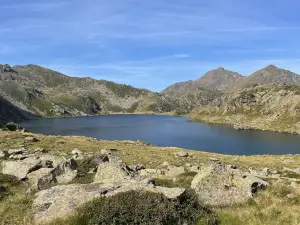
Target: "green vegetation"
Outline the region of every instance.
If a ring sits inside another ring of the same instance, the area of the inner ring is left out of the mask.
[[[208,209],[199,204],[196,196],[192,193],[187,193],[187,197],[182,200],[172,201],[160,194],[136,191],[132,191],[124,193],[120,193],[112,197],[94,199],[78,210],[78,214],[74,217],[72,217],[65,221],[55,222],[55,224],[89,225],[96,224],[110,225],[114,224],[118,225],[137,224],[153,225],[194,224],[199,220],[205,218],[209,224],[216,224],[215,215]]]
[[[174,181],[169,179],[160,179],[158,178],[154,179],[155,184],[159,186],[172,187],[183,187],[188,189],[191,187],[191,183],[194,177],[197,173],[195,172],[186,172],[182,174],[178,175]]]

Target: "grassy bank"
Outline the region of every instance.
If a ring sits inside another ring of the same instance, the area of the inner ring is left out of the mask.
[[[24,137],[29,133],[24,133],[0,131],[0,150],[7,150],[13,148],[25,147],[31,151],[37,148],[43,148],[51,154],[70,154],[73,149],[77,148],[84,152],[88,153],[92,156],[99,154],[102,148],[111,149],[112,153],[118,156],[129,165],[143,164],[147,168],[161,168],[165,161],[170,164],[179,166],[188,164],[193,165],[199,165],[202,163],[206,163],[211,160],[218,160],[225,163],[236,165],[246,170],[250,167],[255,168],[262,168],[267,167],[276,171],[284,177],[284,179],[268,179],[270,186],[269,188],[256,194],[254,199],[246,204],[213,209],[218,218],[218,224],[224,225],[241,224],[247,225],[276,224],[300,224],[300,195],[299,190],[289,186],[294,179],[299,184],[300,175],[286,171],[286,167],[292,170],[300,167],[300,155],[290,155],[274,156],[270,155],[252,156],[238,156],[224,155],[206,152],[189,150],[188,152],[191,157],[186,158],[182,157],[175,157],[175,153],[184,149],[171,147],[159,147],[143,142],[119,141],[113,141],[99,140],[92,138],[72,136],[55,136],[33,135],[40,141],[36,142],[25,142]],[[0,209],[0,224],[32,224],[32,215],[31,208],[32,198],[29,196],[25,196],[24,191],[27,187],[20,183],[16,183],[12,180],[7,178],[6,184],[10,192],[1,200]],[[157,180],[158,184],[163,184],[166,186],[175,186],[188,187],[192,179],[194,174],[190,173],[186,173],[177,178],[175,182],[171,180]],[[92,179],[81,179],[80,183],[89,182]],[[204,221],[199,221],[199,225],[208,224]],[[287,195],[294,196],[287,199]],[[5,183],[0,178],[0,182]]]

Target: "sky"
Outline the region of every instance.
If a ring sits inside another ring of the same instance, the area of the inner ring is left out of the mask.
[[[72,76],[111,80],[118,83],[127,84],[156,91],[160,91],[172,83],[199,78],[207,71],[221,66],[244,75],[248,75],[257,70],[271,64],[300,73],[300,1],[294,0],[114,0],[0,0],[0,64],[20,65],[29,64],[35,64],[47,67]]]

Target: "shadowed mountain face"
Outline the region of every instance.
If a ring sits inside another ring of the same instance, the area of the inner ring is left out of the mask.
[[[23,120],[36,118],[36,116],[29,112],[23,110],[15,106],[8,101],[2,97],[0,95],[0,124],[12,121]]]
[[[176,83],[163,90],[162,93],[165,93],[171,96],[176,96],[174,95],[180,94],[192,88],[204,88],[210,90],[214,90],[221,91],[225,89],[227,87],[231,85],[238,80],[242,78],[242,76],[238,73],[226,70],[224,68],[220,67],[219,68],[212,70],[208,72],[203,76],[198,79],[193,81],[189,81],[178,83]]]
[[[224,90],[227,91],[236,91],[236,90],[259,85],[274,85],[272,84],[279,85],[300,85],[300,77],[298,74],[291,72],[287,70],[281,69],[273,65],[270,65],[248,76],[238,80],[230,85]]]
[[[104,114],[114,112],[133,112],[136,104],[146,96],[153,93],[147,90],[135,88],[127,85],[121,85],[111,82],[103,80],[96,80],[89,78],[75,78],[35,65],[17,66],[11,67],[8,65],[0,65],[0,95],[17,107],[21,109],[42,117],[82,116],[87,115],[93,115]]]

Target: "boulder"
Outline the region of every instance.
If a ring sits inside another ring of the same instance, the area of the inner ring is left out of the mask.
[[[82,152],[77,148],[74,149],[74,151],[73,149],[71,153],[74,155],[82,155]]]
[[[178,157],[188,157],[189,155],[189,153],[187,151],[183,150],[180,151],[174,154]]]
[[[115,182],[111,180],[107,182],[84,184],[73,184],[56,186],[36,193],[35,198],[33,203],[34,219],[37,224],[45,224],[59,218],[64,218],[71,215],[76,212],[76,208],[80,207],[87,202],[99,197],[110,197],[122,192],[125,192],[133,190],[140,191],[147,191],[155,193],[161,193],[170,199],[174,199],[181,198],[185,193],[185,189],[181,188],[177,188],[155,187],[154,185],[144,181],[140,181],[132,179],[127,181]]]
[[[56,178],[58,183],[61,184],[65,184],[70,182],[77,177],[77,169],[76,171],[77,164],[75,160],[73,159],[69,159],[60,164],[56,167],[53,169],[52,173]]]
[[[180,175],[181,174],[185,173],[185,168],[182,166],[177,167],[175,166],[170,165],[169,164],[168,169],[165,175],[168,177],[173,178],[174,178]]]
[[[26,152],[26,149],[24,148],[19,148],[17,149],[9,149],[8,152],[9,155],[20,154],[22,154]]]
[[[41,166],[41,160],[31,157],[32,158],[27,158],[21,161],[3,161],[2,164],[2,173],[5,174],[12,175],[16,177],[20,180],[26,178],[27,174],[31,172],[40,168]]]
[[[228,205],[244,203],[253,198],[253,195],[258,189],[267,187],[268,183],[257,177],[250,175],[246,175],[241,171],[235,167],[230,166],[222,163],[216,163],[214,162],[202,167],[198,173],[194,178],[191,185],[191,188],[194,189],[199,198],[199,200],[205,204],[215,206],[224,206]]]
[[[167,170],[157,169],[142,169],[141,171],[140,169],[139,175],[142,177],[148,177],[155,178],[160,177],[165,175],[166,171]]]
[[[7,151],[0,151],[0,159],[3,159],[8,157],[9,155]]]
[[[27,175],[30,186],[31,185],[30,189],[27,190],[27,193],[31,193],[35,191],[44,189],[54,184],[66,184],[70,182],[76,178],[78,173],[76,169],[77,165],[75,160],[73,159],[68,159],[70,160],[66,160],[60,164],[55,167],[53,167],[53,162],[51,161],[42,161],[42,164],[43,168],[41,168]]]
[[[76,208],[81,206],[85,203],[92,200],[94,198],[99,197],[112,190],[116,187],[112,184],[95,183],[97,184],[79,184],[63,185],[57,186],[38,192],[35,197],[33,204],[34,217],[34,221],[38,224],[45,224],[55,219],[64,218],[71,215],[75,212]]]
[[[200,166],[194,165],[195,166],[188,167],[187,170],[189,172],[194,172],[198,173],[200,170]]]
[[[108,155],[108,160],[109,161],[98,164],[97,172],[96,172],[94,180],[96,182],[98,182],[109,179],[116,181],[122,180],[132,176],[132,171],[123,161],[118,158],[114,156],[110,155],[109,157]]]
[[[42,168],[38,170],[28,174],[27,177],[28,177],[28,181],[31,186],[27,191],[26,193],[31,193],[35,191],[41,190],[47,188],[53,184],[55,184],[57,183],[57,179],[56,178],[53,174],[52,171],[54,170],[51,168]]]
[[[38,139],[36,137],[32,136],[27,136],[29,137],[25,137],[25,141],[32,142],[38,142]]]
[[[39,157],[39,159],[44,163],[46,162],[50,163],[50,162],[52,163],[52,167],[56,167],[61,164],[65,161],[66,161],[66,158],[61,156],[59,156],[48,154],[41,154]]]
[[[101,149],[101,152],[99,152],[103,155],[111,155],[111,153],[112,155],[111,150],[104,148],[106,149]]]
[[[269,168],[265,168],[261,170],[255,170],[251,168],[249,168],[249,173],[246,174],[250,175],[264,179],[267,179],[271,173],[270,174],[270,170]]]

